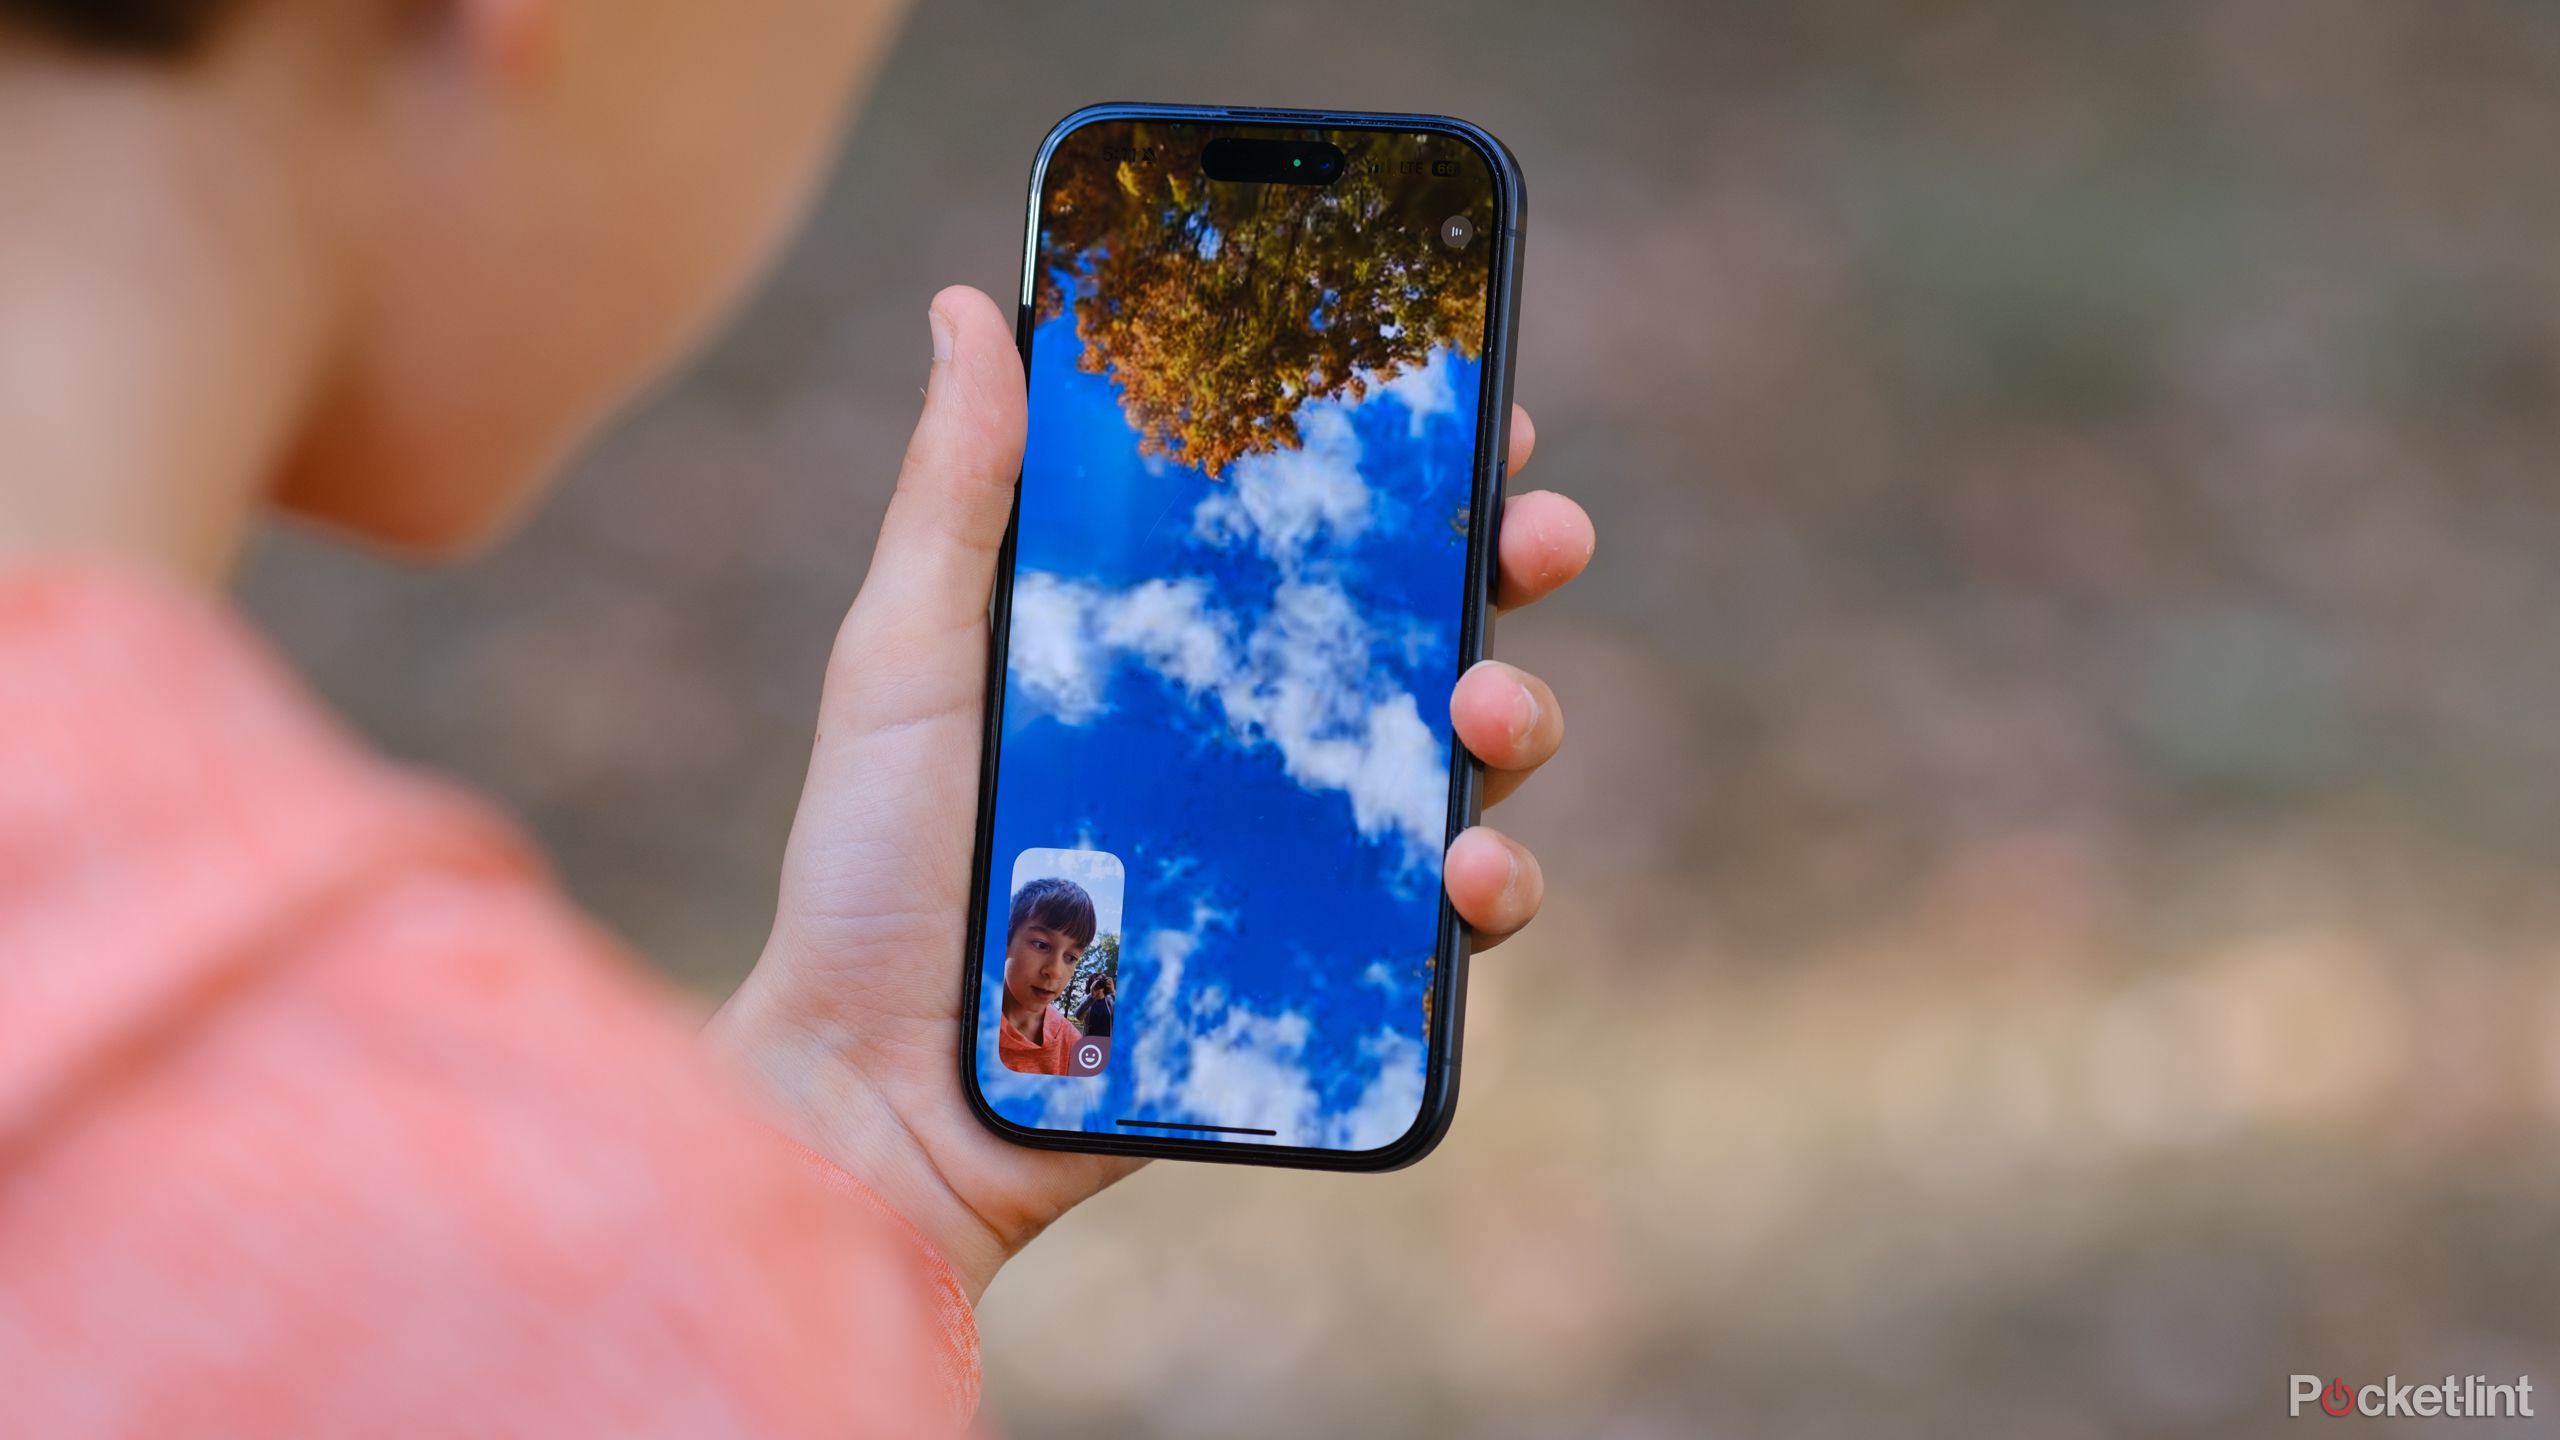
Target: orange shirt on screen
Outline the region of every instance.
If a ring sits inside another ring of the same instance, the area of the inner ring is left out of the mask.
[[[1054,1004],[1046,1007],[1042,1042],[1035,1043],[1018,1032],[1010,1021],[999,1018],[999,1060],[1009,1069],[1017,1072],[1063,1076],[1071,1074],[1074,1048],[1083,1036]]]
[[[474,801],[373,760],[337,731],[245,629],[212,604],[131,576],[65,571],[0,579],[0,1436],[901,1436],[943,1434],[965,1422],[977,1400],[977,1337],[961,1287],[917,1233],[850,1177],[767,1131],[696,1044],[692,1019],[562,898],[517,835]]]

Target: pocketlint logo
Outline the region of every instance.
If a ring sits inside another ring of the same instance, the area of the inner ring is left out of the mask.
[[[2513,1383],[2491,1384],[2485,1376],[2445,1376],[2440,1383],[2404,1384],[2394,1374],[2382,1382],[2355,1387],[2341,1377],[2324,1382],[2318,1375],[2291,1375],[2289,1416],[2299,1417],[2315,1402],[2320,1412],[2335,1418],[2348,1415],[2474,1418],[2534,1416],[2531,1379],[2520,1375]]]

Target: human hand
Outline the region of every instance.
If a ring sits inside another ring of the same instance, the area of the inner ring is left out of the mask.
[[[976,821],[990,594],[1022,459],[1026,422],[1025,376],[1010,323],[982,292],[955,286],[933,300],[934,361],[926,399],[864,582],[833,647],[808,778],[786,856],[776,923],[758,965],[713,1023],[711,1037],[771,1085],[802,1141],[854,1174],[920,1228],[976,1299],[1001,1264],[1066,1210],[1139,1166],[1137,1160],[1018,1147],[985,1129],[961,1089],[961,981]],[[1460,678],[1450,703],[1457,736],[1487,766],[1486,803],[1497,803],[1556,752],[1564,730],[1556,698],[1540,679],[1487,660]],[[1478,825],[1453,841],[1444,864],[1445,887],[1480,950],[1516,932],[1537,913],[1544,886],[1535,856],[1504,834]],[[1508,499],[1499,543],[1500,607],[1532,604],[1581,573],[1596,543],[1588,515],[1564,496],[1532,491]],[[1517,477],[1535,442],[1526,412],[1514,411],[1508,473]]]

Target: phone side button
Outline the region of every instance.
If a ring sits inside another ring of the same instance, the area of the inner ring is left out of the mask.
[[[1457,1068],[1462,1052],[1466,1021],[1465,1005],[1471,946],[1462,944],[1454,964],[1450,999],[1451,1021],[1442,1066],[1444,1070],[1453,1071]]]

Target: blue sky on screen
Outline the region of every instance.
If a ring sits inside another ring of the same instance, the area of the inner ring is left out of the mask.
[[[1424,1002],[1436,933],[1450,738],[1445,699],[1455,679],[1479,365],[1445,349],[1358,400],[1312,400],[1298,412],[1302,446],[1242,457],[1216,482],[1179,463],[1141,456],[1110,379],[1078,371],[1071,313],[1036,333],[994,853],[1049,847],[1106,851],[1125,862],[1119,1016],[1109,1068],[1091,1079],[1014,1074],[994,1058],[1007,893],[991,893],[978,1072],[989,1101],[1011,1120],[1047,1128],[1113,1130],[1121,1117],[1269,1128],[1278,1143],[1365,1150],[1396,1140],[1413,1123],[1423,1091]]]

